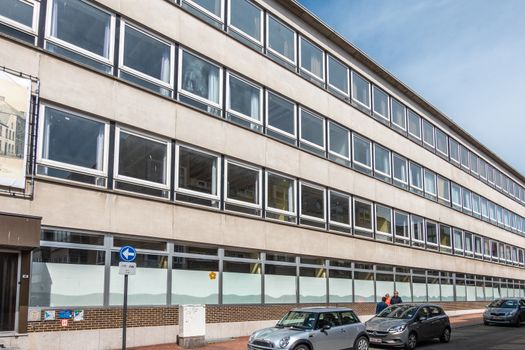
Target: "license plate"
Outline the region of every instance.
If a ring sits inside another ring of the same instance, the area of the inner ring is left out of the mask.
[[[497,316],[494,317],[495,320],[499,320],[503,319],[503,317]]]
[[[379,338],[370,338],[369,342],[370,341],[372,343],[380,343],[383,341]]]

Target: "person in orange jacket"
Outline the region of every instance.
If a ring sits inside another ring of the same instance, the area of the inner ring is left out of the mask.
[[[389,307],[391,304],[391,298],[388,292],[385,296],[386,299],[385,302]]]

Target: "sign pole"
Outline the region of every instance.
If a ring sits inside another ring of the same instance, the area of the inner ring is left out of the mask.
[[[123,324],[122,345],[122,350],[126,350],[126,336],[127,316],[127,308],[128,300],[127,302],[128,292],[128,274],[124,275],[124,293],[123,314]]]

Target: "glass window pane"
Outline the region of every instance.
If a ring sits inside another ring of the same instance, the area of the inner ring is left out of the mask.
[[[375,114],[388,120],[389,120],[389,115],[388,100],[389,98],[387,94],[383,91],[374,85],[373,88],[373,109]]]
[[[390,177],[390,151],[374,143],[374,167],[375,171],[380,173],[385,176]]]
[[[436,128],[436,149],[442,153],[446,155],[448,155],[448,148],[447,135],[440,130]]]
[[[296,135],[295,124],[295,104],[273,93],[268,92],[267,111],[268,125],[269,127],[278,129],[278,130],[294,136]]]
[[[265,303],[273,304],[278,303],[296,303],[296,266],[284,266],[265,264],[265,273],[264,277],[265,281],[264,289],[265,293]]]
[[[469,152],[467,148],[462,145],[460,145],[461,155],[461,165],[467,168],[469,168]]]
[[[355,199],[354,204],[354,220],[355,220],[354,224],[356,228],[371,230],[373,229],[372,220],[372,205],[369,203],[356,200]]]
[[[373,271],[366,272],[356,271],[354,274],[355,301],[356,303],[363,302],[375,302],[374,283],[374,276]]]
[[[327,298],[326,281],[326,270],[322,268],[300,268],[299,288],[299,303],[315,303],[326,302]]]
[[[261,117],[260,115],[261,111],[261,88],[252,85],[243,80],[231,75],[228,75],[229,85],[228,109],[239,114],[257,121],[260,121]]]
[[[352,98],[370,109],[370,83],[365,79],[358,74],[352,71]]]
[[[399,127],[404,130],[406,130],[406,109],[404,105],[395,99],[392,98],[391,100],[392,106],[391,104],[392,114],[392,122]]]
[[[392,210],[386,206],[376,205],[376,213],[375,211],[376,219],[376,231],[379,233],[392,234]]]
[[[413,215],[411,215],[411,225],[412,239],[415,241],[424,241],[424,222],[423,218]]]
[[[461,191],[461,187],[458,185],[454,183],[453,182],[451,186],[452,192],[452,203],[460,208],[462,207]]]
[[[411,187],[421,190],[423,190],[423,171],[422,167],[416,164],[411,162],[410,165],[410,183]]]
[[[393,156],[393,168],[394,172],[393,174],[395,179],[403,183],[408,183],[407,175],[408,169],[407,160],[395,154]]]
[[[421,139],[421,117],[414,112],[410,110],[408,110],[408,130],[410,134],[418,139]]]
[[[316,188],[301,184],[301,215],[309,216],[321,219],[324,219],[324,190]]]
[[[371,168],[371,143],[370,141],[359,136],[353,133],[353,160],[358,163],[368,168]]]
[[[426,169],[425,168],[424,173],[425,179],[424,177],[425,193],[434,196],[437,194],[436,187],[436,174]]]
[[[470,211],[472,209],[471,200],[471,192],[468,190],[464,188],[462,189],[463,197],[463,208]]]
[[[453,229],[454,250],[454,251],[463,252],[463,233],[462,231],[457,229]]]
[[[167,251],[166,242],[164,241],[159,241],[149,240],[137,239],[129,237],[117,237],[119,236],[113,238],[113,246],[115,247],[132,246],[137,249],[150,250],[163,251]]]
[[[95,170],[103,171],[104,165],[105,125],[104,123],[74,115],[70,113],[47,107],[46,106],[45,113],[42,148],[42,158],[53,161]]]
[[[350,197],[346,195],[336,192],[330,191],[330,221],[343,224],[350,225]]]
[[[437,224],[432,222],[427,221],[426,224],[426,235],[427,243],[437,245],[438,243],[438,239]]]
[[[450,181],[440,176],[437,177],[438,190],[438,194],[439,198],[444,200],[448,202],[450,201]]]
[[[221,4],[222,0],[188,0],[193,3],[194,3],[213,14],[218,17],[221,17],[221,12],[222,12],[221,8]]]
[[[435,143],[434,136],[434,126],[427,121],[428,120],[423,120],[423,141],[427,144],[432,147],[434,147]]]
[[[167,83],[171,81],[171,46],[152,37],[126,24],[125,28],[124,39],[123,64],[126,66],[149,76]]]
[[[376,300],[377,302],[381,301],[383,296],[388,293],[392,293],[393,290],[394,292],[394,275],[392,274],[378,274],[380,273],[376,274]]]
[[[309,142],[320,147],[324,148],[324,118],[319,117],[305,110],[301,109],[301,139]]]
[[[121,130],[119,138],[118,174],[124,176],[160,184],[167,184],[167,144],[156,141],[122,131]]]
[[[242,32],[256,41],[261,42],[261,36],[262,10],[247,0],[230,0],[230,24]]]
[[[181,89],[192,94],[215,104],[219,104],[220,97],[220,68],[196,56],[183,50],[182,57]]]
[[[440,235],[439,233],[440,239],[440,245],[446,247],[450,248],[451,246],[451,229],[449,226],[441,225],[440,226]]]
[[[226,189],[227,199],[259,205],[260,199],[259,187],[260,175],[260,170],[255,169],[228,162],[227,165],[227,174],[226,172],[227,182]]]
[[[451,159],[458,163],[459,163],[459,143],[455,140],[451,138],[449,138],[450,154]]]
[[[218,294],[219,287],[218,278],[210,278],[210,273],[214,273],[218,277],[219,269],[219,262],[215,260],[208,260],[191,258],[173,257],[172,284],[172,304],[218,304]]]
[[[270,209],[276,209],[285,212],[295,213],[294,197],[295,189],[295,180],[272,173],[267,173],[267,207]]]
[[[188,148],[180,146],[178,148],[178,188],[199,192],[205,194],[214,195],[214,196],[218,194],[218,159],[216,156]]]
[[[339,270],[331,269],[329,272],[329,293],[330,291],[329,300],[330,303],[345,302],[353,302],[352,287],[352,275],[351,271]]]
[[[397,237],[408,238],[409,238],[409,219],[408,215],[400,212],[395,211],[395,233]]]
[[[50,22],[50,32],[51,36],[105,58],[110,59],[111,32],[110,28],[111,20],[111,15],[83,1],[75,0],[54,0],[52,4],[52,12]]]
[[[349,131],[345,128],[331,122],[329,124],[329,135],[330,151],[336,153],[341,156],[348,159],[350,158],[349,153]]]
[[[28,27],[33,27],[33,7],[31,4],[18,0],[4,0],[0,2],[0,15],[22,24]]]
[[[346,94],[348,94],[348,89],[349,85],[348,82],[349,74],[348,76],[349,69],[343,64],[337,60],[330,56],[328,56],[328,83],[333,87],[337,89]]]
[[[271,16],[268,16],[268,47],[272,50],[283,56],[293,62],[295,62],[295,33],[294,31]]]
[[[48,229],[42,229],[41,234],[41,240],[46,241],[66,243],[80,244],[97,245],[104,245],[104,236],[102,235],[90,234],[74,232],[62,230]]]
[[[242,263],[225,261],[223,267],[222,281],[223,301],[224,304],[260,304],[261,302],[261,263]]]
[[[301,68],[307,71],[323,81],[324,79],[324,54],[323,50],[309,42],[309,41],[301,37],[300,42],[300,58]]]

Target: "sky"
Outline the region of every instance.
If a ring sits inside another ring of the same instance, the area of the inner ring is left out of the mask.
[[[525,0],[298,0],[305,6],[335,30],[442,112],[521,173],[525,173]]]

